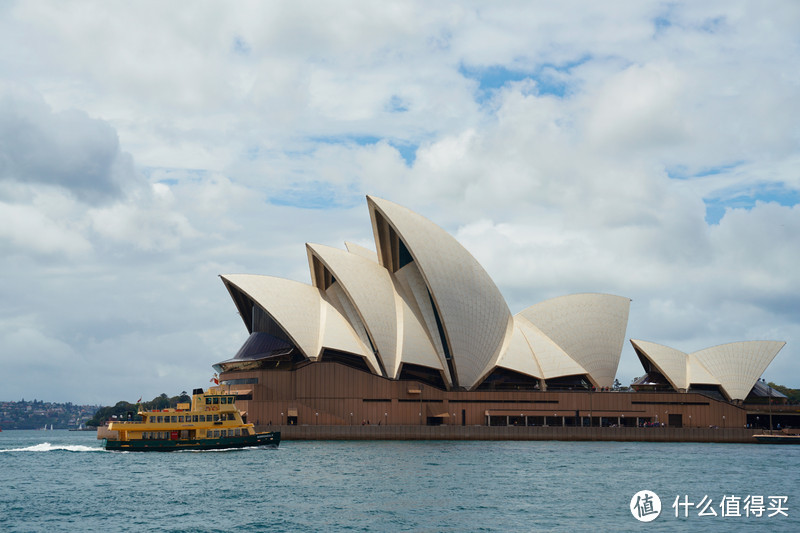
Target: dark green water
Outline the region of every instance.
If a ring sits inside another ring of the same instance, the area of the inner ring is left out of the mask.
[[[209,452],[135,453],[104,452],[94,434],[59,431],[7,431],[0,433],[0,531],[428,531],[800,531],[800,446],[668,443],[560,442],[363,442],[283,442],[280,448]],[[659,494],[663,506],[660,516],[651,523],[638,523],[628,508],[633,495],[644,488]],[[764,496],[765,510],[762,516],[722,516],[722,497]],[[718,516],[698,516],[700,509],[690,508],[688,518],[676,518],[672,506],[676,496],[698,504],[706,495]],[[786,496],[784,515],[769,516],[769,496]]]

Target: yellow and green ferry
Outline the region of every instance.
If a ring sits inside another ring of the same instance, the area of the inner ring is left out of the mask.
[[[255,433],[254,425],[244,421],[241,413],[235,406],[236,395],[219,385],[206,390],[194,389],[191,403],[179,403],[176,408],[150,411],[140,408],[138,414],[141,420],[113,421],[104,427],[98,428],[98,439],[103,439],[103,446],[106,450],[123,451],[154,451],[207,450],[252,447],[278,447],[280,440],[280,432]]]

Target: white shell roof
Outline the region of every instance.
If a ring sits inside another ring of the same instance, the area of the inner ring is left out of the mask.
[[[419,214],[390,201],[367,196],[374,228],[377,213],[389,223],[405,244],[422,274],[437,308],[454,363],[459,385],[471,389],[486,372],[492,361],[496,360],[507,336],[511,335],[513,328],[513,319],[502,296],[492,280],[472,255],[444,230]],[[381,243],[376,234],[376,245],[380,247]]]
[[[758,379],[785,344],[781,341],[742,341],[712,347],[689,354],[658,344],[637,340],[630,340],[637,350],[651,361],[676,389],[688,389],[691,384],[718,384],[731,400],[742,400],[746,398]],[[683,364],[678,360],[683,357]]]
[[[308,252],[317,257],[336,279],[355,307],[367,329],[389,377],[396,378],[400,366],[403,316],[389,271],[377,263],[357,254],[331,247],[317,244],[307,244]]]
[[[270,315],[308,359],[315,360],[319,358],[323,348],[329,348],[363,356],[373,372],[380,374],[379,366],[372,352],[361,342],[353,329],[347,321],[325,298],[319,289],[310,285],[286,279],[268,276],[243,274],[221,275],[224,281],[247,295]]]
[[[374,251],[354,243],[348,241],[344,242],[348,252],[361,256],[376,263],[378,263],[377,253]]]
[[[525,318],[518,315],[515,318],[515,327],[520,330],[525,337],[532,351],[543,378],[548,379],[567,376],[588,374],[587,370],[582,366],[537,327]]]
[[[506,348],[500,356],[497,362],[497,366],[508,369],[540,379],[544,379],[544,375],[534,355],[533,349],[517,321],[515,321],[513,332],[508,344]]]
[[[538,303],[524,310],[518,314],[531,322],[589,373],[590,377],[598,387],[609,387],[613,385],[624,342],[630,304],[630,298],[606,294],[585,293],[558,297]]]
[[[631,342],[638,352],[646,356],[658,370],[670,383],[677,390],[687,390],[690,384],[688,366],[688,356],[684,352],[662,345],[646,341],[631,339]],[[699,374],[702,370],[699,368],[694,372]],[[711,383],[706,380],[699,383]]]
[[[745,399],[757,380],[786,343],[781,341],[742,341],[709,348],[690,354],[695,358],[715,377],[721,382],[721,386],[731,399]]]

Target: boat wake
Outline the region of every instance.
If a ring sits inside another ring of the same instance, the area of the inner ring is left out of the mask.
[[[44,443],[34,445],[29,447],[5,449],[0,449],[0,453],[19,452],[42,452],[59,451],[82,452],[91,452],[104,451],[102,448],[79,445],[54,445],[45,441]]]

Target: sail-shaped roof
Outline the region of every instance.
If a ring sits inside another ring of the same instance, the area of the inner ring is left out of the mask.
[[[367,196],[379,258],[382,265],[392,272],[399,270],[405,263],[413,261],[421,273],[437,315],[438,326],[452,370],[454,379],[461,387],[472,388],[485,373],[491,361],[496,360],[507,336],[512,334],[513,320],[504,299],[495,284],[473,256],[451,236],[440,227],[415,212],[389,201]]]
[[[686,390],[693,385],[719,385],[723,392],[732,400],[744,400],[766,368],[786,343],[781,341],[743,341],[719,345],[688,354],[669,347],[650,342],[632,339],[631,343],[639,356],[647,358],[671,384],[677,390]]]

